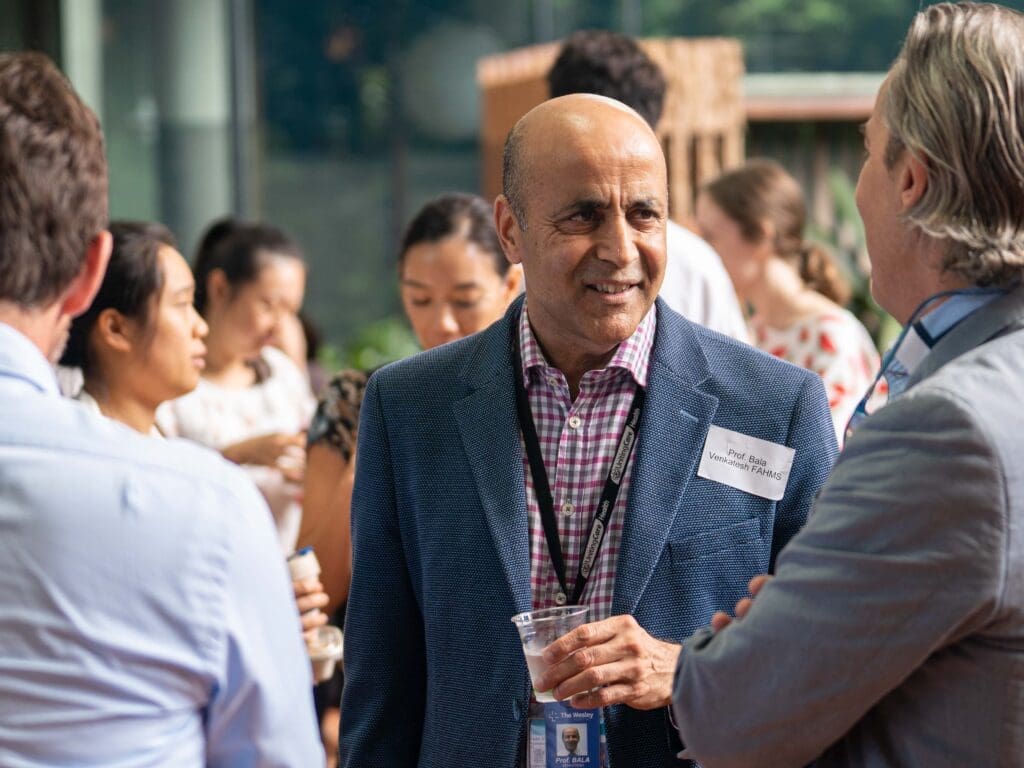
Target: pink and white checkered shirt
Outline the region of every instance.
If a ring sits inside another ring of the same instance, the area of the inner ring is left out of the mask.
[[[565,565],[567,586],[571,591],[579,568],[580,553],[590,528],[632,402],[636,383],[646,388],[649,359],[656,328],[656,312],[652,306],[632,336],[622,342],[606,368],[585,372],[576,401],[572,401],[564,374],[547,363],[530,327],[524,303],[519,330],[523,374],[553,500]],[[610,617],[617,560],[622,537],[624,515],[631,482],[634,453],[627,466],[599,556],[580,601],[590,607],[590,622]],[[530,532],[531,586],[534,610],[557,605],[556,596],[561,590],[550,556],[524,444],[523,459]]]

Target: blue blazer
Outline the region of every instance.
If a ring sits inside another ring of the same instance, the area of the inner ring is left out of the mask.
[[[483,332],[386,367],[371,379],[362,410],[352,514],[354,567],[347,615],[341,753],[346,768],[477,766],[485,753],[488,766],[517,767],[527,727],[530,682],[512,615],[531,608],[528,525],[522,452],[514,399],[510,330],[521,300],[501,320]],[[817,376],[687,321],[659,301],[645,408],[638,438],[613,597],[613,614],[632,614],[652,636],[681,642],[720,609],[731,609],[753,575],[770,570],[780,549],[802,525],[835,459],[836,444],[822,383]],[[785,496],[776,503],[697,476],[699,457],[711,424],[796,448]],[[674,757],[679,747],[665,709],[646,712],[616,705],[605,710],[609,756],[614,768],[686,765]]]

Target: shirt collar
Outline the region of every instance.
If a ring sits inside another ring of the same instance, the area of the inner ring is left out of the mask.
[[[902,369],[900,373],[911,375],[939,340],[957,325],[971,315],[1001,296],[997,293],[990,294],[960,294],[952,296],[938,307],[913,324],[895,352],[894,359]]]
[[[612,358],[604,370],[613,369],[626,370],[640,387],[646,387],[650,357],[656,330],[656,308],[653,304],[632,335],[619,344]],[[523,368],[522,375],[528,389],[531,382],[529,370],[552,368],[545,358],[528,320],[527,305],[524,301],[519,323],[519,338]]]
[[[59,395],[59,390],[55,373],[53,367],[38,348],[24,335],[10,325],[0,322],[0,377],[18,378],[30,384],[43,393]]]

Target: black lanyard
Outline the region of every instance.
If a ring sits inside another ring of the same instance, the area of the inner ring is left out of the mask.
[[[645,398],[645,390],[637,383],[626,422],[623,428],[581,556],[575,583],[571,596],[567,588],[565,566],[549,483],[524,381],[524,374],[518,336],[519,322],[511,322],[517,411],[545,535],[551,559],[562,590],[570,605],[578,604],[598,557],[621,486],[622,480],[636,445],[636,438]]]

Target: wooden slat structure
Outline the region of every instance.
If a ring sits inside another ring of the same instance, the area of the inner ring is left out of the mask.
[[[668,165],[672,217],[684,224],[691,220],[696,191],[703,182],[744,161],[745,107],[742,88],[744,69],[742,49],[737,40],[724,38],[673,38],[641,40],[644,50],[659,64],[668,82],[664,114],[656,131],[664,144]],[[522,115],[548,97],[546,74],[560,51],[560,42],[523,48],[479,60],[476,77],[482,94],[482,191],[490,198],[500,193],[502,150],[508,131]]]

